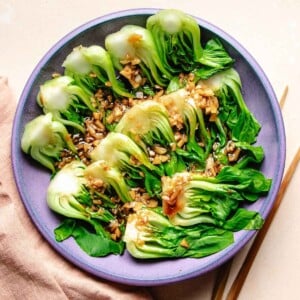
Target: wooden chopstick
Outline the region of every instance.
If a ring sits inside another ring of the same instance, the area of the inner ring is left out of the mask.
[[[299,148],[293,159],[291,163],[283,180],[277,196],[274,204],[268,216],[265,221],[264,225],[257,234],[241,268],[240,269],[231,287],[227,296],[226,300],[236,300],[242,288],[246,278],[254,260],[270,226],[279,207],[282,199],[290,181],[295,171],[300,159],[300,148]]]
[[[211,300],[222,300],[226,285],[230,272],[233,261],[233,258],[231,258],[220,267],[219,268],[217,272],[216,277],[214,284]]]
[[[279,102],[280,107],[282,110],[285,103],[287,97],[288,91],[288,86],[286,85],[282,94],[281,98]]]
[[[226,285],[230,272],[232,263],[234,258],[231,258],[231,259],[222,265],[219,269],[216,276],[215,283],[213,289],[211,300],[222,300]],[[281,96],[279,103],[281,109],[283,109],[284,105],[285,104],[288,92],[288,85],[286,85]]]

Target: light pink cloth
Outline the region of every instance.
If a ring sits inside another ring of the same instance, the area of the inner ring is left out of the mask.
[[[141,299],[152,299],[145,288],[130,287],[106,281],[92,276],[75,267],[64,259],[52,249],[39,233],[30,219],[19,197],[15,184],[12,172],[10,158],[10,146],[12,125],[16,102],[5,78],[0,77],[0,136],[1,140],[0,155],[0,299],[28,299],[32,300],[37,299],[106,299],[126,299],[130,300]]]

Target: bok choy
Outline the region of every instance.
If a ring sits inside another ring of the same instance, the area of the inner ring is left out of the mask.
[[[264,221],[259,214],[255,212],[251,212],[245,209],[240,208],[240,203],[244,201],[256,201],[261,196],[265,195],[270,188],[271,180],[265,178],[261,172],[249,168],[245,169],[241,169],[234,167],[228,166],[223,168],[216,177],[208,177],[201,174],[190,172],[177,173],[171,177],[163,177],[162,194],[164,214],[168,216],[173,225],[188,226],[204,223],[205,224],[213,224],[221,228],[227,228],[227,220],[229,219],[231,224],[235,223],[237,227],[229,229],[236,231],[243,229],[260,229]],[[235,216],[232,215],[239,209],[239,214]],[[237,220],[233,218],[240,218],[245,221]]]
[[[49,80],[40,86],[40,90],[37,97],[37,102],[42,108],[45,113],[52,113],[54,120],[58,121],[67,126],[73,127],[79,131],[84,132],[83,120],[85,115],[95,110],[92,104],[90,95],[85,92],[82,88],[75,84],[74,78],[67,76],[60,76]]]
[[[210,255],[220,251],[233,243],[233,232],[208,226],[199,225],[187,228],[173,225],[158,211],[143,208],[129,216],[124,236],[124,240],[126,244],[126,248],[133,257],[142,259],[165,258],[170,258],[191,257],[198,258]]]
[[[22,136],[21,143],[21,147],[24,152],[31,155],[31,157],[37,161],[42,165],[49,169],[54,173],[55,171],[55,164],[59,159],[61,151],[67,148],[74,153],[76,153],[76,148],[72,141],[71,136],[63,124],[54,120],[51,113],[47,113],[46,115],[42,115],[37,117],[26,124],[24,132]]]
[[[125,25],[119,31],[108,35],[105,40],[105,46],[112,59],[114,66],[121,71],[124,65],[128,63],[135,65],[135,64],[139,65],[143,73],[143,75],[147,77],[149,81],[164,86],[167,84],[167,80],[172,78],[170,72],[163,64],[160,56],[156,49],[153,37],[149,31],[141,26],[133,25]]]
[[[157,51],[165,68],[175,75],[184,72],[189,72],[193,70],[195,66],[195,62],[199,61],[202,55],[203,51],[200,40],[200,28],[195,19],[179,10],[170,9],[168,10],[162,10],[156,14],[148,18],[146,28],[152,33],[157,49]]]
[[[241,90],[242,85],[240,77],[236,70],[230,69],[219,73],[211,77],[205,81],[203,83],[212,89],[218,97],[221,107],[219,117],[229,127],[232,132],[232,136],[233,140],[250,143],[251,144],[255,142],[261,127],[259,123],[250,111],[245,102]]]
[[[122,254],[124,247],[123,242],[116,242],[112,240],[109,234],[104,227],[116,218],[106,209],[102,208],[96,212],[90,209],[92,200],[87,188],[88,182],[84,176],[84,171],[86,167],[81,161],[73,161],[60,170],[50,182],[47,193],[47,203],[52,210],[68,218],[55,230],[56,240],[60,242],[71,236],[73,236],[81,248],[91,256],[105,256],[112,253],[117,254]],[[84,221],[92,226],[94,232],[89,231],[83,226],[76,222],[76,220]]]
[[[89,93],[94,93],[101,87],[111,87],[112,89],[117,95],[127,97],[134,97],[123,85],[123,83],[116,78],[115,70],[112,63],[111,58],[107,51],[103,48],[97,45],[93,45],[88,47],[79,46],[73,49],[73,51],[68,55],[63,63],[63,67],[65,68],[65,74],[74,78],[77,84]]]
[[[225,70],[231,67],[234,61],[226,51],[219,39],[210,39],[203,48],[201,41],[201,31],[199,26],[194,18],[180,11],[172,9],[160,10],[157,14],[148,18],[146,26],[148,30],[152,33],[159,55],[165,67],[173,75],[177,75],[182,72],[194,72],[200,79],[205,79],[220,71]]]

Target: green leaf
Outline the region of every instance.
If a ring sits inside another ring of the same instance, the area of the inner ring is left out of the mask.
[[[229,231],[221,230],[223,229],[212,228],[206,232],[198,239],[188,237],[186,240],[190,247],[188,251],[186,256],[196,257],[194,258],[204,257],[220,251],[231,245],[234,241],[233,233]]]
[[[167,176],[171,176],[175,174],[176,173],[184,171],[186,168],[186,166],[183,160],[179,154],[178,156],[175,152],[171,152],[170,156],[170,160],[164,164],[164,169]]]
[[[234,140],[246,142],[250,143],[254,143],[256,140],[257,135],[261,127],[257,120],[255,118],[252,113],[248,112],[241,112],[239,116],[238,120],[236,124],[232,129],[232,136]]]
[[[82,226],[76,226],[73,231],[72,235],[81,249],[89,255],[95,257],[101,257],[106,256],[110,254],[122,254],[124,250],[124,242],[116,242],[108,238],[97,235],[98,234],[91,233]]]
[[[74,196],[76,200],[80,203],[84,205],[91,206],[92,204],[92,198],[86,186],[82,185],[82,189],[80,193],[79,194],[79,195]]]
[[[183,87],[184,87],[185,83],[181,82],[179,77],[178,76],[174,76],[176,77],[173,77],[170,81],[168,86],[166,90],[166,94],[168,94],[176,91]]]
[[[228,230],[237,231],[245,229],[248,230],[256,230],[260,229],[263,225],[264,224],[264,220],[258,212],[248,210],[243,208],[239,208],[233,216],[224,224],[224,228]]]
[[[153,96],[155,95],[155,91],[154,91],[153,87],[152,87],[148,85],[145,85],[141,87],[141,92],[142,90],[143,94],[145,94],[149,96]]]
[[[144,180],[146,190],[150,197],[152,197],[156,195],[159,195],[161,191],[161,179],[155,176],[149,171],[148,172],[145,168],[144,172],[145,178],[145,182]]]
[[[58,242],[61,242],[71,237],[76,224],[76,221],[72,219],[68,219],[68,218],[64,220],[63,221],[54,231],[55,236],[55,240]]]
[[[272,179],[267,179],[261,171],[254,169],[250,168],[244,169],[240,169],[236,167],[226,166],[220,172],[215,178],[220,182],[224,182],[240,184],[246,186],[242,190],[243,196],[248,200],[258,200],[254,195],[260,195],[268,192],[270,188],[272,183]]]
[[[197,67],[194,73],[198,79],[206,79],[219,72],[225,70],[229,68],[233,65],[234,61],[226,51],[219,39],[212,39],[207,42],[203,51],[203,54],[199,61],[201,66]]]
[[[185,159],[190,162],[193,161],[199,163],[200,165],[205,163],[203,156],[202,158],[197,152],[196,154],[179,148],[175,151],[178,156],[179,156],[183,159]]]

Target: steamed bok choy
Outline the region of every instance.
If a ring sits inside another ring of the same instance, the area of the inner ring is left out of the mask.
[[[116,219],[107,209],[103,207],[95,212],[90,209],[92,199],[87,189],[88,182],[84,175],[86,166],[81,161],[73,161],[58,172],[51,181],[48,188],[47,197],[47,203],[52,210],[68,218],[55,230],[55,236],[57,241],[62,241],[71,236],[75,238],[76,241],[85,252],[92,256],[105,256],[111,253],[118,254],[123,253],[124,245],[122,242],[116,242],[112,240],[110,234],[105,230],[105,226]],[[93,231],[89,231],[80,223],[75,220],[80,220],[89,224],[93,229]]]
[[[70,135],[66,128],[63,124],[59,122],[54,120],[51,113],[47,113],[46,115],[41,115],[32,120],[26,124],[24,132],[22,136],[21,143],[21,147],[24,152],[31,155],[31,157],[37,161],[42,165],[49,169],[54,173],[55,171],[55,163],[59,160],[61,151],[68,149],[74,153],[77,151],[73,143]]]
[[[49,208],[62,217],[62,222],[54,231],[56,241],[61,242],[72,237],[86,254],[93,256],[105,256],[111,254],[122,254],[126,248],[134,258],[143,259],[189,257],[199,258],[218,252],[234,243],[234,232],[241,230],[259,230],[265,222],[259,212],[248,209],[248,205],[267,195],[273,182],[258,169],[264,159],[264,149],[255,143],[262,127],[248,107],[244,98],[241,79],[234,67],[234,61],[218,38],[202,40],[201,29],[195,19],[179,10],[160,10],[146,20],[145,26],[129,24],[107,35],[102,46],[96,44],[87,46],[79,45],[70,52],[62,63],[63,72],[41,85],[36,100],[44,114],[27,123],[21,142],[22,150],[51,171],[52,175],[47,191],[47,201]]]
[[[165,258],[193,257],[197,258],[207,256],[220,251],[234,242],[233,232],[206,225],[197,225],[192,227],[186,228],[174,225],[158,211],[142,208],[133,214],[129,215],[124,236],[124,240],[126,244],[126,248],[133,257],[142,259]]]
[[[219,72],[231,68],[233,65],[234,61],[226,51],[219,39],[210,39],[206,44],[203,50],[203,54],[199,61],[200,65],[196,67],[193,71],[197,77],[202,79],[206,79]]]
[[[195,100],[189,91],[185,87],[175,91],[164,95],[159,98],[158,102],[162,103],[166,108],[170,117],[176,120],[181,119],[183,120],[182,124],[178,125],[185,128],[178,128],[179,130],[184,131],[187,137],[187,141],[185,147],[187,151],[184,152],[182,149],[177,149],[177,153],[185,158],[187,158],[191,161],[196,161],[197,163],[204,164],[208,153],[210,149],[211,145],[210,139],[210,135],[206,127],[204,120],[204,116],[202,110],[197,107]],[[201,143],[206,146],[202,147],[201,148],[200,144]]]
[[[240,202],[247,200],[254,201],[260,196],[264,195],[270,188],[271,181],[265,178],[261,172],[253,169],[239,169],[235,167],[228,166],[223,168],[216,177],[209,177],[193,172],[186,172],[178,173],[170,177],[163,177],[162,193],[163,209],[164,214],[168,216],[172,225],[189,226],[202,223],[207,224],[214,224],[221,228],[237,231],[243,229],[258,229],[263,225],[263,220],[259,214],[239,207]]]
[[[121,169],[125,169],[134,163],[131,158],[137,159],[137,164],[141,164],[153,171],[154,167],[150,162],[145,152],[132,140],[126,135],[121,133],[115,132],[110,132],[97,146],[91,153],[90,155],[93,161],[103,160],[105,161],[109,161],[110,165],[117,167]]]
[[[60,76],[47,81],[39,87],[40,89],[37,98],[37,102],[42,108],[45,113],[52,113],[53,117],[56,121],[60,122],[66,126],[72,127],[79,131],[84,132],[83,120],[85,115],[95,110],[92,104],[90,95],[85,92],[81,87],[75,84],[75,80],[71,77],[67,76]]]
[[[111,167],[118,168],[122,173],[126,183],[132,187],[137,187],[143,182],[145,183],[145,187],[147,191],[151,196],[160,192],[161,188],[160,178],[161,172],[156,166],[151,163],[147,155],[142,148],[126,135],[118,132],[110,132],[90,154],[92,161],[107,161]]]
[[[195,72],[199,78],[205,79],[220,71],[231,67],[234,61],[226,51],[221,43],[219,39],[210,39],[203,48],[201,41],[201,31],[199,26],[194,18],[178,10],[170,9],[168,10],[162,10],[147,19],[146,27],[153,35],[156,47],[162,62],[166,69],[173,75],[177,75],[182,72]]]
[[[130,202],[133,200],[130,195],[129,190],[123,177],[121,172],[118,168],[111,166],[108,162],[101,160],[97,160],[91,164],[86,168],[85,173],[86,178],[91,181],[96,180],[101,180],[106,184],[112,187],[120,198],[122,202]]]
[[[136,105],[126,112],[123,117],[117,125],[115,129],[116,132],[119,132],[129,136],[138,144],[142,147],[151,146],[157,143],[167,146],[171,144],[175,141],[174,135],[169,121],[167,112],[164,106],[152,100],[148,100],[140,103]]]
[[[183,72],[189,72],[193,70],[195,66],[195,62],[199,61],[202,55],[203,51],[200,40],[201,39],[200,32],[200,28],[195,19],[188,15],[178,10],[163,10],[148,18],[146,26],[148,30],[152,33],[157,49],[157,51],[164,65],[164,67],[174,74],[177,74]]]
[[[233,140],[250,143],[251,144],[255,142],[261,126],[254,116],[250,111],[245,102],[241,90],[241,80],[237,71],[231,68],[215,75],[202,82],[212,89],[218,97],[221,107],[219,117],[228,127],[231,131]]]
[[[160,56],[156,49],[153,37],[149,31],[141,26],[133,25],[125,25],[119,31],[108,35],[105,40],[105,46],[112,59],[115,67],[121,71],[126,64],[139,65],[143,75],[151,82],[164,86],[167,84],[167,80],[172,78],[170,72],[163,64]],[[134,81],[130,81],[134,86]]]
[[[94,93],[101,87],[111,87],[112,89],[117,95],[127,97],[134,97],[123,85],[123,83],[116,78],[115,71],[111,58],[107,51],[102,47],[95,45],[87,47],[79,46],[73,49],[73,50],[66,58],[62,65],[65,69],[65,75],[73,77],[77,85],[84,89],[88,93]]]

